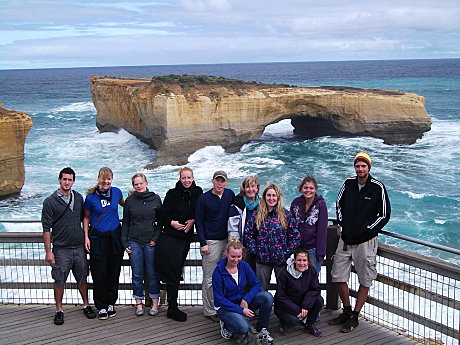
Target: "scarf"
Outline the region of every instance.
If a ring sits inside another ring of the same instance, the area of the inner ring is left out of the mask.
[[[104,199],[110,202],[111,200],[111,186],[107,191],[103,192],[101,191],[97,185],[96,189],[96,193],[102,198],[100,199]]]
[[[243,198],[246,208],[251,211],[257,208],[258,208],[259,204],[259,199],[257,195],[254,202],[250,202],[246,196],[244,194]]]

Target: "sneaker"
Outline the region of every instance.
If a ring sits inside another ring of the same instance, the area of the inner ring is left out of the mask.
[[[117,313],[116,312],[115,307],[113,305],[109,305],[107,309],[107,313],[108,317],[115,317]]]
[[[349,319],[352,314],[351,310],[345,309],[344,309],[342,314],[339,314],[339,316],[333,319],[329,320],[329,325],[334,325],[343,324]]]
[[[353,331],[358,325],[359,324],[358,319],[358,315],[352,314],[345,322],[343,326],[340,330],[340,332],[345,333],[349,333]]]
[[[273,344],[274,342],[274,340],[266,328],[262,328],[262,329],[259,333],[258,337],[260,340],[260,344]]]
[[[54,324],[57,325],[62,325],[64,322],[64,313],[61,311],[57,311],[55,314],[54,320]]]
[[[232,333],[226,329],[224,327],[224,322],[220,320],[221,335],[222,337],[223,338],[228,340],[231,339],[232,335]]]
[[[83,307],[83,312],[85,316],[89,319],[93,319],[97,317],[96,313],[90,305]]]
[[[108,314],[106,309],[101,309],[100,311],[99,309],[98,316],[99,320],[104,320],[108,318]]]
[[[324,334],[316,327],[317,326],[313,324],[311,325],[305,325],[304,327],[304,331],[305,333],[309,333],[316,337],[324,337]]]

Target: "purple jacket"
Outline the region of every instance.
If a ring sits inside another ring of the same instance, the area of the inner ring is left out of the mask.
[[[288,261],[288,266],[282,270],[277,278],[277,287],[274,302],[275,307],[280,307],[282,308],[291,314],[298,315],[302,309],[310,310],[313,306],[320,293],[320,287],[316,272],[312,266],[302,273],[299,278],[296,278],[288,272],[290,265],[292,270],[293,260],[291,257]]]
[[[323,261],[326,254],[326,242],[328,222],[328,213],[325,201],[321,195],[316,195],[314,200],[307,213],[306,211],[305,213],[306,201],[303,195],[297,197],[292,201],[290,210],[296,221],[298,229],[301,235],[300,246],[305,249],[311,249],[316,248],[317,261]]]

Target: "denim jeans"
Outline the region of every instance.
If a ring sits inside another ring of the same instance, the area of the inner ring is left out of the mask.
[[[301,320],[298,319],[297,316],[290,313],[284,309],[280,307],[275,307],[274,310],[275,314],[280,320],[281,327],[286,328],[299,324]],[[306,323],[307,325],[311,325],[315,323],[318,315],[320,312],[324,304],[324,301],[321,295],[318,296],[312,308],[308,310],[307,318]]]
[[[131,249],[132,253],[129,254],[130,261],[132,272],[132,278],[133,298],[140,299],[144,299],[144,272],[146,272],[148,285],[149,297],[152,298],[159,298],[160,294],[160,288],[159,279],[154,267],[155,247],[150,246],[148,242],[143,244],[133,241],[128,241],[128,245]]]
[[[268,292],[259,292],[249,304],[249,307],[252,311],[259,310],[259,317],[257,323],[256,330],[259,331],[263,328],[268,328],[273,302],[273,296]],[[221,307],[217,310],[217,314],[222,322],[223,320],[225,329],[237,335],[246,334],[249,330],[250,326],[249,321],[244,315],[226,310]]]
[[[309,258],[309,262],[315,269],[317,273],[318,278],[319,277],[321,268],[323,263],[323,260],[319,261],[317,261],[316,254],[316,248],[311,248],[313,249],[308,249],[307,251]]]

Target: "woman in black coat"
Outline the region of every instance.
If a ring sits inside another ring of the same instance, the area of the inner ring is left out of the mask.
[[[160,277],[160,280],[166,284],[168,307],[167,317],[177,321],[186,321],[187,314],[179,310],[177,301],[179,286],[185,261],[190,248],[190,244],[192,240],[194,231],[194,218],[196,202],[199,196],[203,193],[202,189],[195,184],[192,169],[185,167],[179,171],[180,179],[176,184],[175,188],[169,190],[166,195],[161,209],[159,213],[160,222],[164,225],[163,231],[160,237],[156,254],[156,269]]]

